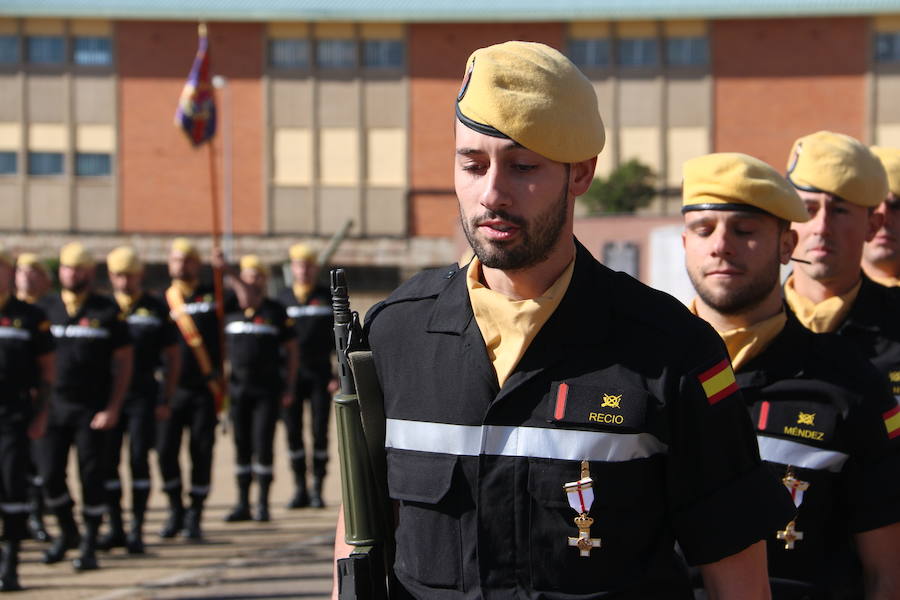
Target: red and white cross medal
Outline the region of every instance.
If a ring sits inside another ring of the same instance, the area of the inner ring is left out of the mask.
[[[595,498],[592,487],[593,482],[590,476],[588,462],[584,459],[581,463],[581,478],[577,481],[565,483],[564,488],[567,495],[569,504],[579,515],[573,519],[579,533],[577,537],[568,537],[568,545],[578,548],[581,557],[589,557],[591,549],[601,547],[601,540],[597,538],[592,538],[590,534],[590,528],[595,520],[587,515]]]
[[[786,473],[782,481],[790,493],[794,502],[795,507],[799,508],[803,501],[804,493],[809,487],[809,483],[796,478],[792,467],[788,465]],[[777,532],[776,538],[785,542],[784,550],[793,550],[796,542],[802,540],[804,536],[803,532],[799,531],[795,529],[796,525],[795,520],[791,520],[784,529]]]

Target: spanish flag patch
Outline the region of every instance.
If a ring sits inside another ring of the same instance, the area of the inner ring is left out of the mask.
[[[701,384],[707,397],[709,404],[713,405],[737,391],[738,388],[732,368],[728,359],[725,359],[713,367],[697,376]]]
[[[888,436],[891,439],[900,435],[900,405],[883,414]]]

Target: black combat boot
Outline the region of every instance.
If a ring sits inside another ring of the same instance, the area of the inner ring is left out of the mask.
[[[263,475],[258,475],[257,479],[259,490],[258,504],[255,513],[253,517],[255,521],[262,522],[266,522],[270,521],[269,504],[269,492],[273,478],[271,474],[265,474]]]
[[[3,544],[2,553],[2,559],[0,559],[0,592],[5,592],[18,591],[23,589],[19,582],[17,570],[19,557],[19,551],[20,543],[18,539],[13,540],[8,540]]]
[[[239,496],[238,502],[224,518],[225,522],[234,522],[247,521],[251,519],[249,503],[249,491],[251,483],[251,473],[240,473],[236,478]]]
[[[44,503],[42,487],[38,478],[35,478],[29,488],[29,499],[31,503],[31,509],[28,518],[27,524],[30,537],[36,541],[45,542],[50,541],[50,536],[45,527],[43,516],[44,514]]]
[[[126,541],[126,548],[129,554],[144,554],[145,550],[143,539],[143,530],[144,518],[148,501],[149,493],[149,489],[142,488],[138,489],[132,488],[132,519],[129,532]]]
[[[325,506],[322,494],[324,478],[326,473],[327,456],[322,457],[314,455],[313,462],[313,484],[310,496],[310,507],[317,508],[322,508]]]
[[[44,552],[43,561],[46,564],[51,564],[59,562],[64,559],[67,550],[77,548],[82,540],[72,513],[72,507],[70,506],[55,508],[54,513],[57,519],[60,531],[59,535],[53,539],[51,546]]]
[[[192,496],[192,502],[190,507],[187,511],[184,518],[184,527],[182,533],[184,537],[190,540],[197,541],[202,540],[203,537],[201,525],[203,509],[205,498],[198,496]]]
[[[126,543],[126,538],[123,525],[121,505],[117,499],[114,503],[110,501],[109,508],[109,529],[107,533],[99,537],[96,546],[98,549],[107,551],[117,547],[125,547]]]
[[[182,500],[181,486],[175,490],[167,491],[170,506],[168,518],[159,532],[160,537],[166,539],[174,538],[182,529],[184,524],[185,512]]]
[[[295,481],[295,492],[286,508],[293,509],[303,508],[309,506],[309,495],[307,490],[306,473],[306,465],[305,456],[291,459],[291,464]]]
[[[72,564],[76,571],[86,571],[99,569],[99,565],[96,556],[99,529],[102,521],[102,517],[91,515],[83,515],[85,523],[85,533],[79,546],[79,556],[74,559]]]

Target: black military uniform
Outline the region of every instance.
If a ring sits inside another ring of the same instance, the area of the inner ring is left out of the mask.
[[[292,468],[295,476],[297,493],[291,502],[291,507],[297,508],[310,504],[317,507],[323,506],[321,493],[328,460],[328,431],[332,400],[327,386],[333,377],[331,357],[334,352],[334,337],[330,290],[320,285],[314,287],[305,302],[301,302],[290,287],[283,289],[278,298],[287,310],[287,314],[294,322],[299,345],[300,363],[295,389],[295,400],[290,406],[283,409],[283,419],[287,435]],[[310,402],[313,444],[312,469],[314,479],[311,497],[306,495],[306,474],[307,458],[303,438],[303,405],[306,400]]]
[[[51,330],[56,341],[56,375],[46,433],[42,442],[43,473],[48,506],[56,515],[62,532],[45,555],[45,562],[51,563],[61,561],[67,548],[76,546],[79,535],[72,513],[73,502],[66,483],[66,469],[70,446],[74,443],[77,449],[83,503],[82,510],[86,532],[82,545],[82,559],[92,563],[97,532],[106,509],[104,489],[104,463],[105,432],[91,428],[90,423],[96,413],[105,409],[109,402],[111,390],[111,365],[114,351],[131,343],[127,325],[117,304],[112,299],[89,292],[76,315],[70,316],[60,295],[54,294],[43,297],[38,304],[46,311],[51,323]]]
[[[415,597],[433,599],[594,599],[609,591],[619,598],[692,598],[689,577],[673,551],[677,540],[691,565],[717,561],[766,538],[791,518],[795,510],[786,492],[759,459],[751,423],[736,385],[728,384],[730,371],[724,346],[712,330],[669,297],[601,265],[579,244],[573,276],[562,302],[537,335],[504,385],[500,389],[466,291],[465,270],[428,271],[408,281],[369,314],[368,332],[385,400],[389,492],[399,504],[395,571],[401,585]],[[572,542],[579,533],[563,485],[580,478],[580,461],[587,459],[594,484],[591,537],[601,542],[584,558]]]
[[[171,414],[169,419],[161,423],[158,432],[157,447],[160,469],[164,482],[163,487],[169,499],[171,513],[159,534],[164,538],[172,538],[184,527],[188,537],[197,538],[201,536],[200,524],[203,507],[210,488],[212,460],[217,420],[215,400],[191,348],[182,335],[178,335],[182,368],[177,389],[171,401]],[[219,328],[212,286],[199,286],[185,301],[185,309],[192,317],[213,365],[221,364]],[[190,492],[191,502],[190,511],[185,515],[182,499],[182,479],[179,458],[182,435],[185,428],[190,430],[191,484]]]
[[[53,350],[54,345],[48,321],[43,310],[10,296],[0,308],[0,383],[4,392],[0,396],[0,512],[2,512],[5,542],[0,567],[0,592],[19,589],[17,569],[19,543],[26,535],[26,520],[29,510],[27,473],[30,461],[30,445],[27,429],[34,415],[30,392],[34,384],[33,373],[38,370],[37,359]]]
[[[105,484],[109,508],[111,531],[99,546],[107,548],[126,545],[130,553],[143,553],[142,528],[151,487],[149,463],[149,452],[154,445],[156,425],[155,408],[161,400],[156,374],[161,365],[162,350],[178,342],[178,332],[169,315],[169,309],[163,301],[147,293],[142,293],[125,315],[134,346],[134,367],[130,386],[117,426],[107,434],[108,449],[105,454],[107,462],[107,478]],[[122,490],[119,468],[123,438],[127,431],[129,442],[129,462],[132,492],[132,521],[127,540],[123,533],[121,508]]]
[[[793,542],[769,535],[767,553],[774,598],[863,598],[862,573],[851,535],[900,521],[900,483],[895,475],[900,471],[900,436],[889,440],[883,414],[896,406],[873,367],[843,340],[829,334],[815,335],[804,328],[791,313],[784,328],[762,353],[741,368],[736,377],[756,425],[761,456],[779,478],[785,477],[790,464],[795,477],[804,484],[794,528],[802,533],[802,539]]]
[[[269,521],[268,496],[273,477],[273,452],[274,434],[281,397],[284,391],[282,345],[294,337],[293,325],[281,304],[265,297],[258,309],[242,309],[233,301],[226,316],[225,332],[227,351],[231,364],[230,381],[231,416],[236,450],[236,476],[239,493],[239,504],[225,519],[230,521],[249,520],[249,489],[254,473],[259,489],[259,500],[254,518],[259,521]]]

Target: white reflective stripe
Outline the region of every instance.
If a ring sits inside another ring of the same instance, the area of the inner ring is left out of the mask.
[[[667,446],[649,433],[628,434],[529,427],[499,426],[469,426],[391,419],[387,419],[385,444],[387,448],[470,456],[487,455],[529,457],[563,460],[588,460],[612,462],[620,462],[647,457],[667,452]]]
[[[291,460],[297,460],[305,458],[306,454],[304,449],[299,449],[297,450],[289,451],[289,456]]]
[[[106,505],[84,505],[82,509],[83,514],[91,516],[103,516],[108,510]]]
[[[327,459],[329,455],[327,450],[314,450],[313,455],[314,459],[318,459],[321,460]]]
[[[114,480],[107,480],[104,484],[104,489],[113,491],[116,490],[121,490],[122,485],[120,480],[116,479]]]
[[[287,313],[290,318],[298,318],[316,316],[330,316],[332,313],[332,308],[326,305],[308,305],[304,306],[291,306],[287,308]]]
[[[189,314],[193,314],[211,312],[215,307],[215,302],[195,302],[193,303],[187,303],[183,305],[184,312]]]
[[[759,450],[762,460],[784,464],[803,468],[836,472],[840,472],[849,457],[847,454],[835,451],[820,449],[793,441],[761,435],[757,435]]]
[[[236,321],[228,324],[225,328],[226,334],[238,335],[242,334],[265,335],[278,335],[278,328],[272,325],[264,324],[260,324],[241,321]]]
[[[156,326],[161,325],[162,322],[160,318],[152,315],[142,315],[132,314],[127,317],[127,323],[135,325],[141,325]]]
[[[139,490],[147,490],[151,488],[151,481],[148,479],[142,479],[138,480],[132,480],[132,489]]]
[[[210,490],[210,486],[192,486],[190,490],[190,495],[201,496],[206,496]]]
[[[273,472],[273,467],[270,465],[255,464],[252,468],[254,473],[258,475],[271,475]]]
[[[4,339],[8,339],[31,340],[31,332],[25,329],[5,326],[0,326],[0,338]]]
[[[46,498],[46,505],[51,508],[54,508],[62,506],[71,501],[71,499],[68,493],[64,493],[63,495],[53,498]]]
[[[164,482],[163,489],[171,491],[177,489],[181,487],[181,480],[179,479],[167,480],[169,481]]]
[[[235,471],[236,475],[244,475],[249,474],[253,471],[251,465],[235,465]]]
[[[4,512],[8,514],[19,514],[26,513],[30,511],[32,507],[30,503],[0,503],[0,511]]]
[[[61,338],[95,338],[100,339],[110,337],[110,331],[104,328],[76,325],[70,325],[66,326],[60,325],[52,325],[51,330],[54,337]]]
[[[31,481],[32,485],[38,487],[42,486],[44,482],[43,478],[39,475],[35,475],[32,479]]]

